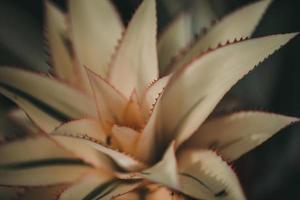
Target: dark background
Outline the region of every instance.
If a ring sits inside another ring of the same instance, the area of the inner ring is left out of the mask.
[[[300,125],[294,125],[282,131],[262,146],[244,156],[234,164],[248,198],[252,200],[299,199],[298,195],[300,186]],[[253,71],[236,86],[231,90],[230,95],[239,102],[238,109],[251,109],[267,111],[300,117],[300,38],[298,37]],[[48,67],[46,60],[47,56],[44,50],[43,27],[43,0],[0,0],[0,64],[19,66],[41,71],[47,71]],[[295,32],[300,31],[300,2],[296,0],[274,0],[271,6],[255,32],[254,36],[259,36],[280,33]],[[214,0],[215,11],[220,17],[242,5],[252,2],[251,0]],[[136,0],[114,0],[124,19],[126,24],[140,1]],[[172,16],[167,13],[165,6],[158,0],[159,30],[167,23]],[[190,8],[195,0],[173,0],[174,3],[178,3],[180,9]],[[55,1],[62,9],[66,8],[63,0]],[[2,102],[7,100],[1,98]]]

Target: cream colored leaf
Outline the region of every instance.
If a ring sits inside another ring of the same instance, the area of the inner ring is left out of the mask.
[[[77,158],[72,154],[60,148],[57,144],[46,137],[38,137],[36,138],[30,138],[4,144],[0,147],[0,154],[1,158],[0,165],[0,173],[1,177],[0,181],[0,185],[23,186],[36,186],[57,184],[70,182],[78,178],[80,174],[89,170],[90,168],[87,164]],[[69,171],[66,175],[65,171]]]
[[[190,64],[183,68],[174,75],[167,86],[159,102],[161,118],[161,124],[160,133],[164,135],[167,141],[172,141],[175,137],[179,145],[191,136],[204,121],[224,95],[235,83],[266,58],[298,34],[293,33],[291,34],[282,34],[253,39],[236,43],[219,48],[200,57]]]
[[[179,167],[180,184],[179,191],[180,191],[194,198],[201,199],[214,199],[237,200],[241,200],[245,199],[243,192],[236,175],[229,165],[218,156],[215,152],[207,150],[189,150],[191,151],[186,151],[180,154],[178,163]]]
[[[23,97],[8,90],[3,87],[0,86],[0,93],[8,98],[15,103],[22,109],[23,109],[33,122],[38,125],[39,128],[48,133],[52,131],[62,123],[60,118],[58,119],[50,114],[47,113],[47,111],[43,110],[43,108],[36,105],[32,102]]]
[[[89,146],[94,148],[109,157],[122,168],[127,170],[130,171],[134,171],[142,169],[146,167],[145,164],[142,163],[132,157],[131,156],[114,149],[106,145],[105,144],[95,140],[94,138],[88,138],[87,139],[85,135],[70,135],[64,134],[66,135],[55,135],[55,138],[60,138],[64,137],[68,138],[71,143],[71,140],[73,144],[77,144],[77,142],[82,144],[89,145]]]
[[[157,183],[173,188],[178,188],[179,184],[178,182],[177,165],[176,157],[175,152],[175,142],[173,142],[166,151],[162,159],[157,163],[153,166],[141,172],[140,171],[140,176],[144,177],[144,178]]]
[[[160,119],[159,111],[158,106],[155,106],[153,111],[149,119],[138,140],[136,147],[135,154],[134,154],[138,159],[147,163],[151,163],[157,158],[155,158],[158,151],[160,150],[157,145],[158,143],[162,147],[165,145],[162,140],[162,135],[157,134],[157,131],[160,125],[161,120]]]
[[[78,55],[80,64],[87,67],[99,75],[106,77],[109,63],[123,31],[123,24],[110,0],[72,0],[68,1],[74,44],[76,51]]]
[[[79,200],[91,198],[91,196],[96,189],[100,190],[103,189],[107,189],[104,187],[108,187],[116,181],[110,174],[105,173],[98,170],[99,171],[94,171],[84,176],[78,180],[71,186],[66,190],[59,196],[59,200]]]
[[[125,127],[114,125],[111,130],[112,134],[111,135],[113,139],[114,139],[121,151],[134,155],[134,151],[136,146],[136,143],[141,133],[138,132],[133,129],[126,127]]]
[[[20,139],[12,142],[8,142],[0,145],[0,168],[12,166],[19,164],[24,163],[32,162],[40,160],[48,160],[53,159],[51,160],[66,159],[77,159],[74,155],[67,151],[62,148],[52,140],[45,136],[37,136],[32,138],[31,137],[24,139]]]
[[[116,168],[116,166],[110,158],[103,153],[98,151],[98,150],[87,144],[78,139],[74,139],[73,137],[67,137],[53,136],[54,141],[55,140],[65,148],[71,152],[79,158],[85,162],[88,163],[93,166],[96,167],[100,168],[104,170],[108,170],[106,169],[112,170]]]
[[[76,146],[79,145],[82,147],[87,146],[84,148],[89,148],[97,150],[102,153],[106,155],[116,162],[119,166],[127,170],[134,171],[145,167],[144,164],[136,160],[130,156],[112,148],[109,144],[109,139],[101,129],[97,128],[97,122],[88,120],[79,120],[81,121],[67,123],[56,130],[51,134],[57,141],[64,140],[68,140],[69,145],[66,146],[66,143],[64,143],[64,146],[74,152],[81,155],[84,158],[88,158],[89,154],[87,154]]]
[[[126,105],[123,115],[123,119],[124,121],[122,124],[122,125],[133,128],[137,130],[140,130],[145,126],[146,120],[145,120],[141,109],[142,109],[139,101],[137,95],[136,90],[134,90],[131,95],[129,100]]]
[[[299,119],[275,114],[260,112],[253,112],[241,112],[218,118],[209,121],[203,124],[191,138],[186,142],[186,147],[191,148],[212,148],[217,149],[220,154],[228,160],[231,161],[236,159],[262,143],[274,135],[278,131],[294,122],[300,121]]]
[[[0,181],[0,185],[23,186],[28,186],[26,185],[34,186],[49,185],[63,183],[67,183],[78,178],[80,174],[90,169],[90,166],[86,163],[82,161],[73,154],[65,150],[47,137],[45,136],[33,137],[6,143],[0,146],[0,173],[1,177]],[[65,171],[69,171],[66,175]]]
[[[158,78],[158,70],[156,46],[156,5],[155,0],[144,0],[143,2],[134,15],[126,31],[123,39],[112,63],[110,71],[110,77],[111,83],[127,97],[129,97],[135,88],[139,97],[150,82]]]
[[[93,138],[99,141],[104,142],[107,140],[107,136],[100,124],[97,120],[91,119],[79,119],[81,120],[76,120],[65,123],[59,127],[54,131],[50,134],[59,135],[69,134],[80,135],[85,135],[89,137]]]
[[[244,7],[230,14],[210,29],[208,33],[199,39],[185,55],[177,62],[172,66],[172,70],[178,69],[191,61],[195,57],[206,51],[207,49],[216,47],[220,44],[224,44],[229,41],[233,41],[237,39],[245,38],[251,36],[257,25],[271,2],[271,0],[261,0],[257,2]]]
[[[92,169],[88,166],[80,164],[76,164],[70,165],[70,163],[61,162],[57,162],[51,166],[46,163],[35,163],[28,166],[28,165],[19,166],[14,169],[0,169],[0,185],[3,186],[45,186],[57,184],[65,184],[72,183],[85,173]]]
[[[61,113],[65,117],[73,119],[80,118],[87,116],[96,116],[94,105],[90,98],[85,94],[68,86],[68,85],[62,83],[57,80],[48,78],[44,76],[29,72],[20,69],[9,67],[0,67],[0,85],[5,87],[8,90],[18,95],[27,96],[57,112]]]
[[[52,62],[54,69],[56,75],[63,80],[64,80],[75,86],[81,86],[82,82],[81,81],[80,72],[77,68],[75,61],[73,64],[74,57],[71,47],[66,45],[70,38],[68,38],[67,31],[66,20],[65,15],[48,0],[45,1],[46,17],[46,27],[48,43],[51,53]]]
[[[118,124],[122,124],[124,112],[128,101],[120,92],[113,87],[105,80],[91,71],[87,70],[88,75],[96,101],[98,113],[103,125],[105,129],[109,129],[111,125],[116,123]]]
[[[172,75],[173,74],[170,74],[159,79],[146,89],[148,90],[146,90],[141,102],[141,107],[143,110],[144,117],[147,121],[151,113],[153,108],[157,100],[162,93],[165,87],[169,81]]]
[[[66,137],[53,137],[58,143],[62,144],[62,146],[72,152],[83,160],[94,165],[103,168],[112,168],[114,167],[110,159],[100,152],[91,146],[86,144],[79,140],[74,140],[74,138]],[[89,138],[93,138],[96,140],[103,142],[107,140],[107,136],[104,132],[98,121],[90,119],[82,119],[80,120],[72,121],[64,124],[51,133],[51,135],[58,135],[71,134],[75,136],[80,136]]]
[[[94,172],[85,176],[67,190],[60,196],[59,200],[66,200],[97,199],[106,200],[115,199],[114,197],[131,191],[136,188],[140,184],[129,184],[123,183],[119,180],[113,178],[112,176],[98,172]]]
[[[164,30],[159,38],[157,49],[158,48],[159,65],[160,73],[164,73],[172,60],[179,52],[190,43],[193,37],[191,22],[192,24],[192,17],[190,14],[186,13],[181,13],[183,14],[178,15],[173,22],[172,21],[168,27]]]

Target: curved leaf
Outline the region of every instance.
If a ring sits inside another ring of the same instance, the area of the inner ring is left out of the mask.
[[[155,0],[144,0],[143,2],[137,10],[129,24],[122,41],[115,56],[110,69],[110,77],[111,83],[127,97],[129,97],[135,88],[139,97],[150,82],[158,78],[158,70],[156,46],[156,5]]]
[[[172,21],[168,27],[164,30],[159,38],[157,49],[158,48],[159,65],[160,73],[164,73],[168,66],[172,60],[180,51],[181,50],[188,45],[191,41],[193,37],[192,29],[191,25],[192,21],[192,17],[190,14],[186,13],[182,13],[175,18],[173,22]]]
[[[150,190],[146,196],[145,200],[155,200],[159,199],[168,200],[185,200],[186,198],[181,195],[177,194],[170,190],[164,187],[158,186],[158,188],[154,188],[152,192],[151,187]]]
[[[200,37],[198,41],[194,43],[190,50],[186,52],[182,58],[172,66],[172,69],[178,69],[188,63],[194,58],[204,52],[210,48],[216,48],[219,44],[223,44],[227,42],[232,42],[237,39],[246,38],[252,34],[263,15],[267,8],[271,2],[271,0],[261,0],[257,2],[244,7],[232,13],[227,16],[208,31],[208,33],[202,37]]]
[[[253,39],[239,42],[221,47],[207,53],[197,59],[173,75],[162,96],[158,105],[160,110],[161,120],[159,123],[161,123],[160,133],[165,136],[167,141],[171,141],[176,138],[178,145],[188,139],[205,120],[228,90],[239,80],[257,65],[270,55],[298,34],[292,33],[290,34],[282,34]]]
[[[260,112],[253,112],[241,112],[218,118],[209,121],[203,124],[191,138],[187,142],[185,146],[188,148],[215,148],[225,158],[230,161],[233,161],[270,138],[278,131],[294,122],[300,121],[299,119],[275,114]]]
[[[82,120],[77,120],[66,123],[57,128],[57,129],[50,134],[55,137],[52,137],[65,148],[72,152],[83,160],[96,166],[109,169],[114,167],[110,159],[100,152],[91,146],[86,144],[80,140],[72,137],[58,137],[56,136],[70,135],[81,138],[85,137],[90,139],[91,137],[95,140],[103,142],[107,141],[108,137],[104,132],[98,121],[90,119],[80,119]]]
[[[105,129],[110,129],[112,124],[122,124],[124,112],[128,101],[122,94],[105,80],[96,74],[91,71],[87,69],[88,76],[90,81],[94,96],[96,101],[98,114],[101,121]]]
[[[147,179],[147,180],[173,188],[178,188],[179,182],[178,183],[177,168],[177,164],[175,152],[175,142],[173,142],[166,151],[161,159],[161,160],[151,167],[144,170],[140,172],[136,172],[128,175],[129,176],[122,176],[122,174],[120,174],[120,178],[129,179],[134,179],[132,180],[143,178]]]
[[[145,92],[145,93],[141,101],[141,107],[143,110],[145,120],[146,119],[148,119],[151,114],[153,108],[160,95],[161,95],[163,91],[170,79],[172,75],[173,74],[170,74],[159,79],[149,86]]]
[[[0,168],[6,168],[12,165],[13,166],[18,164],[41,160],[46,160],[53,159],[51,160],[66,159],[77,159],[74,155],[66,151],[53,141],[45,136],[37,136],[32,138],[27,138],[5,143],[0,145]]]
[[[80,64],[87,67],[99,75],[106,77],[109,63],[123,31],[123,25],[115,9],[109,0],[91,0],[87,1],[83,0],[73,0],[69,1],[68,0],[73,39],[77,55],[78,55]]]
[[[111,130],[112,134],[111,136],[112,136],[114,140],[123,152],[126,152],[130,154],[134,155],[134,152],[138,138],[141,133],[138,132],[133,129],[126,127],[114,125]]]
[[[48,107],[52,110],[61,114],[66,118],[74,119],[78,118],[82,118],[86,116],[96,116],[94,105],[90,98],[85,94],[68,86],[68,85],[62,83],[57,80],[51,79],[44,76],[22,70],[10,67],[0,67],[0,85],[4,87],[11,92],[26,97],[35,101]]]
[[[88,158],[90,156],[76,146],[79,145],[83,147],[86,146],[83,150],[86,148],[98,150],[100,154],[100,152],[106,155],[116,162],[119,166],[129,171],[133,171],[144,168],[145,166],[144,164],[136,160],[130,156],[116,150],[112,148],[109,144],[109,139],[102,130],[96,127],[96,121],[83,120],[67,123],[56,130],[51,134],[57,141],[64,140],[68,140],[68,144],[64,144],[65,147],[73,152],[75,152],[83,158]]]
[[[46,111],[41,107],[27,99],[22,97],[22,96],[12,92],[0,86],[0,93],[8,98],[19,106],[30,118],[34,123],[38,125],[38,127],[47,133],[51,132],[52,131],[62,123],[62,119],[57,118],[56,116],[52,115]]]
[[[59,184],[63,184],[72,183],[85,173],[92,169],[88,166],[80,164],[76,165],[63,162],[56,162],[55,165],[44,164],[44,165],[40,164],[36,164],[29,166],[22,166],[15,169],[0,169],[0,177],[1,175],[0,184],[2,186],[45,186]]]
[[[42,134],[44,134],[41,130],[41,129],[37,127],[23,110],[19,109],[13,109],[8,115],[11,120],[14,124],[14,127],[16,124],[21,126],[19,127],[29,136],[34,136]],[[0,86],[0,90],[1,92],[1,88]]]
[[[229,165],[228,167],[226,162],[214,152],[207,150],[202,150],[194,151],[192,150],[183,152],[179,157],[179,170],[180,182],[179,191],[192,197],[199,199],[216,199],[237,200],[241,200],[245,199],[245,197],[242,190],[236,175]]]
[[[82,200],[97,199],[106,200],[114,199],[118,196],[131,191],[140,185],[137,183],[130,183],[122,182],[118,180],[107,174],[102,173],[98,172],[93,172],[88,174],[81,179],[67,190],[63,192],[59,198],[59,200]]]
[[[72,50],[70,46],[67,46],[67,43],[70,42],[67,33],[66,17],[60,10],[53,5],[50,1],[46,0],[45,2],[46,16],[46,27],[48,43],[51,53],[51,59],[54,69],[56,75],[63,80],[64,80],[75,86],[81,86],[82,83],[79,70],[73,60],[76,60],[72,57],[74,56]]]

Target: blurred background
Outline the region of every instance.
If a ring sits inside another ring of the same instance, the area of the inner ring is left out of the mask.
[[[219,108],[219,112],[229,112],[233,110],[262,110],[300,117],[300,37],[298,37],[258,67],[230,91]],[[300,175],[300,125],[294,125],[282,131],[262,146],[240,158],[234,165],[249,200],[299,199]],[[11,65],[44,72],[48,71],[47,56],[44,46],[43,21],[43,0],[0,0],[0,65]],[[158,0],[158,19],[160,32],[169,23],[171,19],[183,10],[194,12],[196,16],[192,29],[196,35],[201,27],[209,25],[208,21],[198,22],[202,14],[211,14],[213,18],[218,19],[241,6],[253,2],[252,0],[208,0],[211,13],[202,13],[199,5],[202,0]],[[254,37],[278,33],[296,32],[300,30],[300,1],[294,0],[274,0],[255,32]],[[141,0],[113,0],[121,14],[126,25],[135,9],[139,4]],[[6,99],[0,97],[0,113],[11,104]],[[56,4],[63,10],[66,10],[65,2],[61,0],[55,0]]]

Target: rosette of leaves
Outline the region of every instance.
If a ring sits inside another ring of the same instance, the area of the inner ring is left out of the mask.
[[[19,111],[13,113],[14,118],[31,133],[28,137],[11,141],[4,141],[0,147],[0,177],[1,193],[23,199],[150,199],[231,199],[241,200],[245,198],[237,177],[231,167],[233,161],[262,143],[284,127],[299,120],[297,118],[256,111],[244,111],[215,118],[208,118],[218,103],[230,88],[257,65],[297,35],[297,33],[281,34],[249,39],[260,19],[270,3],[269,0],[259,1],[239,9],[218,22],[200,37],[192,41],[186,25],[192,17],[187,13],[178,16],[157,39],[156,0],[144,0],[134,14],[125,31],[117,12],[109,0],[73,0],[68,2],[68,13],[63,13],[50,2],[45,2],[46,31],[53,69],[52,75],[34,73],[11,67],[0,67],[0,92],[18,105],[26,114]]]

